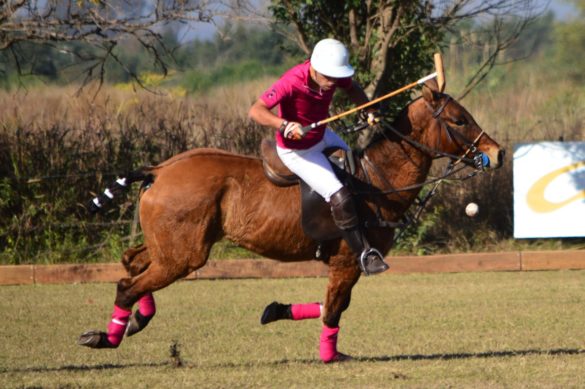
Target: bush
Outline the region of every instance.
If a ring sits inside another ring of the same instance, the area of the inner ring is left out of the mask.
[[[110,184],[117,176],[141,166],[161,162],[176,154],[194,147],[210,146],[252,154],[256,154],[263,131],[245,119],[229,117],[209,106],[189,98],[181,99],[144,93],[134,94],[108,89],[93,102],[84,97],[72,100],[67,89],[49,88],[29,95],[5,94],[0,97],[4,120],[0,130],[0,216],[0,263],[7,264],[117,260],[130,239],[137,239],[131,232],[136,193],[131,193],[124,201],[97,218],[87,218],[86,207],[91,198]]]

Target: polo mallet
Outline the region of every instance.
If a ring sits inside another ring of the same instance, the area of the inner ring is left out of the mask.
[[[436,78],[439,89],[439,91],[443,92],[446,84],[445,79],[442,57],[441,53],[434,53],[435,72],[424,77],[414,82],[404,86],[396,90],[362,105],[320,121],[305,126],[301,129],[304,134],[310,130],[324,124],[329,123],[373,105],[379,102],[399,94],[405,91],[422,84],[431,79]]]

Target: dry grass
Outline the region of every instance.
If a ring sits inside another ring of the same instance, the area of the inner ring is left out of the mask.
[[[33,90],[12,92],[0,91],[0,112],[1,124],[4,133],[12,134],[16,131],[23,131],[27,133],[42,132],[48,129],[67,129],[71,134],[62,141],[67,141],[82,134],[95,142],[103,141],[102,136],[114,136],[134,128],[140,131],[143,136],[163,135],[168,138],[178,137],[176,132],[184,132],[181,147],[192,147],[205,146],[216,142],[214,134],[223,135],[228,132],[235,138],[242,135],[243,127],[252,125],[247,120],[247,109],[258,92],[260,83],[239,85],[232,88],[220,87],[207,96],[195,96],[185,97],[162,91],[157,95],[144,90],[133,91],[126,88],[104,87],[99,94],[95,95],[93,90],[84,90],[80,95],[75,87],[40,87]],[[166,145],[169,149],[163,151],[168,154],[178,151],[170,143]],[[235,148],[228,142],[222,142],[228,147]]]
[[[585,95],[581,84],[564,73],[562,64],[552,64],[547,56],[539,57],[535,56],[526,61],[514,62],[496,67],[478,88],[469,94],[462,102],[474,116],[479,124],[491,135],[507,146],[515,143],[541,141],[555,141],[561,136],[566,140],[581,141],[585,135],[585,115],[581,108],[585,102]],[[472,70],[461,66],[449,65],[449,60],[457,59],[446,57],[447,91],[456,97],[464,90],[464,81],[472,74]]]
[[[30,91],[0,92],[0,182],[0,246],[7,248],[0,253],[0,262],[11,264],[42,261],[63,262],[99,257],[103,260],[116,260],[123,248],[122,240],[128,236],[135,195],[97,221],[87,218],[84,207],[95,193],[103,190],[115,177],[144,165],[156,164],[183,151],[197,147],[213,147],[256,155],[261,139],[268,132],[249,122],[243,107],[249,105],[260,86],[252,84],[249,89],[244,87],[214,91],[213,95],[184,97],[169,93],[153,94],[143,90],[134,92],[126,88],[106,87],[97,95],[90,89],[78,95],[73,87],[40,87]]]
[[[0,246],[7,247],[0,255],[0,263],[38,262],[41,257],[48,262],[76,261],[80,259],[114,260],[119,256],[129,232],[128,224],[115,227],[90,228],[83,207],[95,192],[103,190],[116,175],[146,164],[158,163],[182,151],[197,147],[214,147],[247,154],[257,154],[261,138],[272,132],[253,124],[247,118],[248,109],[258,96],[274,79],[270,77],[251,82],[218,87],[205,94],[185,96],[172,90],[155,94],[122,86],[105,86],[97,96],[91,88],[78,95],[74,87],[41,87],[13,92],[0,91],[0,186]],[[584,93],[579,85],[544,72],[521,69],[522,64],[515,64],[491,75],[487,83],[462,101],[484,129],[508,150],[507,165],[493,174],[482,176],[458,185],[443,185],[425,222],[399,249],[404,253],[425,253],[497,250],[514,246],[572,247],[573,242],[512,242],[512,172],[511,155],[514,143],[541,140],[581,140],[585,134]],[[134,204],[129,200],[105,216],[99,223],[117,221],[130,222]],[[448,70],[448,91],[455,97],[462,88],[456,72]],[[475,200],[481,207],[480,216],[472,220],[463,215],[464,205]]]
[[[340,365],[323,365],[318,359],[319,321],[280,322],[261,327],[259,317],[265,305],[276,299],[283,302],[309,302],[321,299],[327,280],[322,279],[192,281],[179,283],[157,293],[158,315],[144,332],[124,341],[118,350],[92,350],[75,345],[78,334],[90,328],[104,329],[112,307],[115,285],[108,284],[0,287],[0,336],[3,340],[0,350],[0,386],[7,388],[28,387],[110,387],[123,388],[146,387],[305,387],[328,388],[338,387],[481,388],[580,387],[585,379],[584,364],[585,317],[582,313],[585,271],[557,271],[553,272],[521,272],[389,275],[362,279],[355,289],[351,306],[343,317],[338,348],[356,357],[355,361]],[[183,367],[175,368],[178,357]]]

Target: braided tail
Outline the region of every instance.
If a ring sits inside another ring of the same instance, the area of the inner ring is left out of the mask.
[[[154,175],[150,173],[150,169],[145,167],[128,173],[123,176],[118,177],[118,179],[100,194],[91,200],[88,206],[88,210],[92,215],[97,213],[114,200],[114,198],[128,191],[132,183],[142,181],[141,187],[143,188],[150,184],[154,181]]]

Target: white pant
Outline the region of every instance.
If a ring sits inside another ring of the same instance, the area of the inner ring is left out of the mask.
[[[349,151],[347,144],[336,134],[331,129],[327,128],[321,141],[315,145],[308,149],[299,150],[282,148],[277,145],[277,152],[284,165],[288,167],[291,171],[304,181],[316,192],[324,198],[326,202],[329,202],[331,196],[342,188],[342,184],[336,176],[327,158],[323,153],[324,149],[335,146]]]

